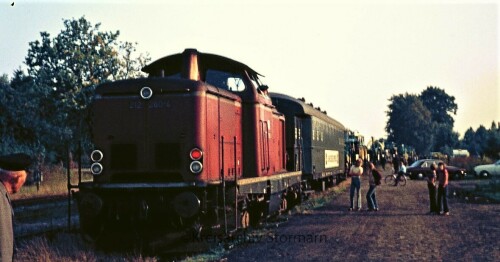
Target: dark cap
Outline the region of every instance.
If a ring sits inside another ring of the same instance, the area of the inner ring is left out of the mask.
[[[18,171],[27,169],[31,164],[32,160],[30,156],[26,154],[22,153],[15,153],[17,154],[12,154],[0,156],[0,168],[5,170],[14,171]]]

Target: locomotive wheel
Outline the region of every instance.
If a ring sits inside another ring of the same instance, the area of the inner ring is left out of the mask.
[[[246,210],[245,210],[241,212],[240,222],[241,228],[245,229],[249,227],[250,223],[250,213]]]
[[[294,206],[298,204],[299,202],[299,194],[297,192],[293,191],[289,193],[286,198],[287,202],[287,206]]]
[[[252,203],[254,204],[250,206],[249,213],[250,217],[249,218],[249,222],[251,226],[255,227],[259,225],[264,215],[264,204],[257,202],[256,203]]]
[[[288,208],[288,204],[287,204],[288,202],[286,198],[284,198],[281,200],[280,211],[281,212],[283,212],[287,210]]]

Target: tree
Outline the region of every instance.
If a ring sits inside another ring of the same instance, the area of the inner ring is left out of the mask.
[[[461,147],[467,149],[472,156],[479,156],[479,150],[478,145],[475,139],[475,132],[471,126],[466,132],[465,131],[464,137],[461,142]]]
[[[445,91],[437,87],[428,86],[420,95],[393,96],[390,100],[389,110],[388,114],[389,118],[386,128],[389,140],[399,143],[403,143],[414,146],[418,154],[426,154],[430,151],[438,151],[448,154],[452,154],[452,148],[459,144],[458,133],[453,132],[453,128],[454,120],[451,114],[456,114],[458,107],[453,96],[449,96]],[[412,116],[409,122],[406,120],[402,121],[400,117],[407,117]],[[397,126],[406,123],[405,129]]]
[[[500,130],[495,122],[493,122],[489,130],[482,125],[479,126],[475,132],[471,127],[465,132],[464,137],[461,141],[461,146],[467,149],[471,154],[471,155],[483,158],[484,156],[494,159],[500,158]]]
[[[458,144],[458,133],[453,132],[454,120],[451,114],[456,115],[458,107],[453,96],[448,95],[446,92],[438,87],[429,86],[421,93],[419,97],[422,101],[424,105],[431,113],[432,120],[436,125],[434,132],[435,142],[431,150],[442,152],[450,155],[452,148]]]
[[[442,124],[453,127],[454,119],[450,114],[456,114],[458,107],[455,101],[455,96],[450,96],[443,90],[437,87],[430,86],[420,94],[420,98],[425,106],[431,113],[432,121],[437,123]]]
[[[398,144],[404,144],[414,147],[418,154],[428,154],[433,143],[433,133],[428,131],[434,129],[434,124],[431,120],[431,112],[424,106],[422,102],[417,96],[406,93],[405,95],[392,96],[389,100],[391,102],[389,106],[389,111],[386,112],[388,117],[386,128],[389,140]]]
[[[475,138],[478,154],[482,157],[484,157],[484,151],[487,146],[488,134],[488,130],[482,125],[480,125],[477,130],[476,129],[474,140]]]
[[[24,75],[21,70],[14,71],[14,77],[10,84],[5,76],[2,81],[0,92],[0,109],[1,113],[0,126],[2,141],[0,148],[1,153],[23,152],[32,154],[35,152],[43,152],[38,137],[38,130],[43,130],[39,123],[42,121],[39,116],[40,110],[40,98],[34,87],[32,80]]]
[[[29,43],[28,53],[24,61],[27,66],[27,75],[19,75],[13,79],[12,85],[23,91],[27,98],[36,98],[36,111],[42,122],[37,122],[36,134],[38,139],[42,139],[44,145],[52,150],[60,151],[59,147],[73,140],[80,139],[88,142],[89,138],[87,109],[92,99],[96,85],[104,82],[131,77],[141,77],[145,75],[139,71],[150,59],[147,55],[135,55],[135,44],[118,41],[119,31],[113,32],[100,32],[100,24],[93,25],[83,17],[76,19],[63,20],[64,28],[58,35],[52,38],[47,32],[41,32],[41,39]],[[28,80],[30,84],[20,84]]]
[[[494,120],[489,131],[488,129],[487,141],[484,145],[484,155],[493,159],[499,159],[500,157],[500,130],[497,126]]]
[[[458,146],[459,142],[459,134],[453,131],[447,124],[443,124],[435,123],[434,136],[435,137],[434,142],[432,149],[434,151],[441,152],[448,155],[452,155],[452,150]]]

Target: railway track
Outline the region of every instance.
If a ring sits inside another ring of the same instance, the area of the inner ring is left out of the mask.
[[[77,229],[79,225],[78,211],[75,203],[72,199],[68,204],[67,196],[60,196],[55,196],[39,198],[17,200],[12,203],[14,211],[14,233],[17,239],[26,238],[50,232],[59,231],[66,229]],[[68,210],[69,204],[71,207],[71,223],[68,223]]]

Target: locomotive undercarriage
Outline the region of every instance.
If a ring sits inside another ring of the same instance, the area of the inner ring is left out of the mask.
[[[206,223],[217,220],[216,207],[212,207],[214,200],[207,200],[210,188],[187,188],[165,189],[153,189],[145,188],[143,189],[130,190],[118,189],[94,190],[90,191],[82,190],[78,193],[77,197],[80,215],[80,225],[84,238],[96,242],[97,246],[113,248],[130,247],[130,245],[144,247],[143,243],[148,243],[169,233],[179,234],[183,232],[191,232],[194,237],[203,227],[202,221]]]
[[[300,181],[300,175],[291,176],[299,183],[290,183],[290,177],[284,176],[279,179],[243,179],[236,188],[234,182],[199,187],[169,188],[148,188],[124,189],[120,188],[92,189],[81,188],[80,192],[76,195],[80,214],[80,225],[83,237],[106,249],[138,248],[142,250],[154,252],[163,248],[191,242],[200,242],[204,239],[219,239],[251,226],[256,226],[264,219],[270,216],[284,211],[301,202],[303,190]]]

